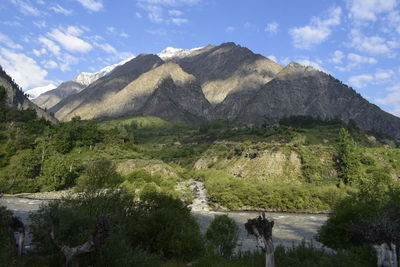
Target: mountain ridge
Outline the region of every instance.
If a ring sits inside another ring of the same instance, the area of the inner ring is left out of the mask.
[[[370,103],[348,86],[330,75],[309,66],[303,66],[295,62],[282,66],[271,60],[246,48],[230,42],[217,46],[209,45],[193,49],[180,49],[168,48],[157,55],[143,54],[117,67],[79,92],[63,99],[56,105],[50,109],[60,120],[70,120],[75,114],[87,119],[93,119],[110,116],[115,117],[129,114],[158,116],[175,122],[178,118],[190,122],[219,119],[235,121],[245,124],[258,125],[278,123],[281,118],[296,115],[306,115],[324,118],[341,117],[344,121],[353,120],[363,129],[384,132],[395,138],[400,139],[400,119],[384,111]],[[173,76],[169,81],[165,73],[153,71],[163,65],[168,66],[177,73],[177,69],[193,77],[193,83],[184,83],[183,88]],[[139,96],[135,97],[133,93],[140,89],[127,88],[144,76],[147,80],[147,89],[150,93],[144,98]],[[162,59],[159,54],[168,54]],[[176,114],[176,118],[167,114]],[[134,68],[128,66],[137,64]],[[135,108],[141,104],[141,109]],[[190,114],[188,117],[181,114]],[[171,108],[171,113],[166,109]]]

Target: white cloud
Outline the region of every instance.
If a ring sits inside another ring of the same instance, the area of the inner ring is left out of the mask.
[[[34,50],[32,51],[35,56],[38,57],[45,54],[47,51],[47,50],[43,48],[39,50],[36,49],[32,49]]]
[[[151,5],[149,5],[145,7],[145,8],[148,13],[147,15],[150,21],[154,23],[160,23],[164,21],[163,16],[163,8],[159,6]]]
[[[20,50],[24,48],[20,45],[15,43],[7,36],[1,33],[0,34],[0,43],[6,45],[8,48]]]
[[[390,78],[395,74],[392,70],[378,70],[376,73],[372,74],[363,74],[350,77],[349,81],[350,82],[348,83],[357,88],[363,88],[367,86],[369,84],[384,84],[390,82]]]
[[[64,54],[59,56],[58,59],[59,60],[58,64],[60,68],[61,71],[66,72],[64,71],[68,71],[71,69],[71,65],[74,65],[78,63],[79,62],[78,58],[75,57],[66,53]]]
[[[363,56],[353,53],[349,53],[347,57],[348,57],[349,61],[353,63],[360,64],[366,63],[367,64],[376,64],[377,62],[377,60],[375,58]]]
[[[182,16],[183,14],[183,12],[179,10],[173,9],[174,10],[169,10],[168,12],[170,16],[179,17],[177,16]]]
[[[124,38],[128,38],[129,36],[126,32],[117,30],[115,27],[110,26],[106,28],[108,34],[109,34],[122,37]]]
[[[371,75],[367,74],[361,74],[363,75],[358,75],[350,77],[349,80],[349,84],[356,88],[362,88],[366,87],[368,83],[372,82],[374,79],[375,78]]]
[[[203,0],[138,0],[139,3],[144,3],[156,5],[173,6],[192,5],[194,5],[199,3]]]
[[[95,45],[102,49],[104,51],[108,53],[115,54],[117,53],[117,50],[111,45],[107,43],[102,44],[96,43],[95,44]]]
[[[77,37],[79,35],[82,33],[82,30],[76,27],[69,27],[65,30],[66,29],[52,29],[52,31],[48,33],[49,37],[56,41],[67,50],[71,52],[79,52],[84,53],[88,52],[92,49],[92,45],[85,41]]]
[[[154,35],[161,36],[165,36],[167,35],[167,31],[166,30],[161,28],[162,29],[150,29],[146,31],[148,33]]]
[[[11,0],[11,1],[14,5],[18,6],[20,10],[23,14],[28,15],[38,16],[40,15],[40,11],[31,4],[30,1],[25,0]]]
[[[228,26],[226,29],[227,32],[233,32],[237,29],[236,28],[232,26]]]
[[[14,21],[3,21],[2,24],[8,26],[22,27],[22,24],[20,22]]]
[[[41,65],[42,64],[44,68],[49,69],[55,69],[59,66],[58,65],[55,61],[51,60],[47,60],[49,61],[41,61]]]
[[[101,0],[75,0],[77,1],[84,7],[89,10],[95,12],[97,12],[103,9],[103,4]]]
[[[380,98],[376,99],[377,103],[378,103],[390,106],[392,107],[392,113],[398,116],[400,116],[400,85],[397,85],[387,88],[387,91],[389,91],[389,94],[382,98]]]
[[[279,26],[280,25],[276,22],[270,22],[270,24],[269,22],[265,28],[265,31],[272,34],[276,34],[278,30]]]
[[[349,53],[347,56],[348,63],[346,66],[342,67],[337,66],[336,69],[340,70],[341,71],[349,71],[353,69],[362,65],[369,64],[375,64],[379,62],[374,58],[372,57],[363,56],[353,53]]]
[[[137,13],[136,11],[135,16],[139,19],[143,18],[142,14],[138,12]]]
[[[47,23],[44,21],[36,21],[32,23],[40,29],[46,28],[47,27]]]
[[[298,63],[305,66],[310,66],[318,70],[325,72],[328,72],[324,70],[320,64],[321,64],[321,62],[313,61],[306,58],[298,60],[297,61]]]
[[[391,51],[392,46],[393,48],[393,44],[385,39],[385,38],[375,35],[376,36],[365,36],[361,31],[354,29],[350,32],[351,45],[350,43],[350,45],[360,51],[365,52],[372,54],[382,54],[390,57]]]
[[[42,44],[44,44],[46,48],[52,52],[56,56],[60,54],[60,52],[61,48],[51,40],[48,40],[50,39],[44,37],[40,37],[39,40]]]
[[[68,16],[68,15],[72,15],[74,11],[66,9],[61,6],[58,4],[56,5],[55,5],[49,8],[51,10],[58,14],[62,14]]]
[[[350,17],[356,20],[365,21],[376,21],[379,14],[391,11],[395,8],[397,4],[397,0],[348,0],[347,2],[350,13]]]
[[[293,40],[293,43],[296,48],[303,49],[310,49],[319,44],[323,42],[328,38],[331,33],[331,28],[340,24],[341,20],[341,15],[342,11],[341,8],[334,8],[329,10],[327,19],[322,19],[318,17],[312,19],[310,25],[300,27],[290,28],[289,32]]]
[[[188,21],[187,19],[183,18],[171,18],[171,22],[176,25],[179,26],[180,26],[187,23]]]
[[[344,53],[342,51],[338,50],[336,50],[333,54],[333,56],[330,61],[335,64],[341,64],[344,57]]]
[[[40,67],[35,60],[29,57],[22,53],[16,53],[4,48],[0,48],[0,64],[11,77],[23,88],[29,88],[37,86],[42,86],[50,81],[46,81],[47,71]]]
[[[136,0],[137,6],[145,11],[149,20],[153,23],[159,24],[162,23],[171,23],[180,26],[188,22],[188,19],[184,18],[176,18],[183,15],[183,12],[175,8],[179,7],[188,6],[192,6],[198,4],[203,0]],[[136,11],[136,17],[142,18],[142,15]]]

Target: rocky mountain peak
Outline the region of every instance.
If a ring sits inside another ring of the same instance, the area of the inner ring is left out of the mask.
[[[73,81],[81,84],[87,86],[102,77],[103,77],[112,71],[117,67],[122,65],[133,59],[135,57],[131,57],[126,59],[125,59],[115,64],[108,66],[105,67],[96,72],[91,73],[89,72],[82,72],[75,76],[72,80]]]

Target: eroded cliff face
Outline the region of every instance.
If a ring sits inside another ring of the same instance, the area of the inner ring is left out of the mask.
[[[36,112],[38,117],[43,118],[51,122],[56,123],[58,122],[58,120],[30,101],[21,91],[10,84],[7,80],[2,77],[0,77],[0,86],[4,88],[5,88],[6,94],[6,105],[22,110],[29,109],[34,109]]]

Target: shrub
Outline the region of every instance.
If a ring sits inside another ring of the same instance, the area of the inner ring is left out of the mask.
[[[181,200],[172,198],[164,194],[150,193],[142,197],[142,202],[139,203],[140,216],[136,219],[136,223],[131,224],[128,231],[130,235],[136,237],[132,240],[143,249],[170,259],[175,258],[186,260],[191,260],[201,255],[204,249],[199,226],[195,218],[191,214],[189,209]]]
[[[46,255],[44,266],[61,266],[63,262],[63,257],[50,239],[49,234],[51,227],[51,215],[60,217],[60,227],[58,237],[63,243],[69,246],[77,246],[86,241],[94,226],[99,215],[105,215],[110,225],[110,233],[102,246],[94,252],[79,256],[79,263],[83,266],[161,266],[160,258],[180,258],[186,260],[190,260],[202,254],[203,246],[198,224],[191,215],[189,209],[179,200],[158,194],[147,195],[143,202],[134,202],[132,197],[121,190],[109,190],[105,192],[86,192],[73,197],[49,203],[41,207],[39,211],[30,215],[30,227],[33,239],[33,245],[37,248],[39,255]]]
[[[122,182],[122,177],[116,172],[116,168],[115,164],[111,161],[107,159],[101,159],[95,160],[89,162],[82,176],[77,179],[77,184],[76,189],[79,191],[90,191],[97,190],[103,188],[112,188],[118,185]]]
[[[230,257],[232,254],[237,244],[239,233],[239,229],[234,220],[230,218],[226,215],[219,215],[215,216],[206,232],[205,237],[210,250],[214,253],[220,256],[225,257]]]
[[[46,191],[61,190],[72,186],[75,184],[75,180],[79,175],[80,167],[78,163],[60,154],[55,154],[47,159],[44,163],[42,169],[42,175],[38,179],[38,183],[41,191]]]

